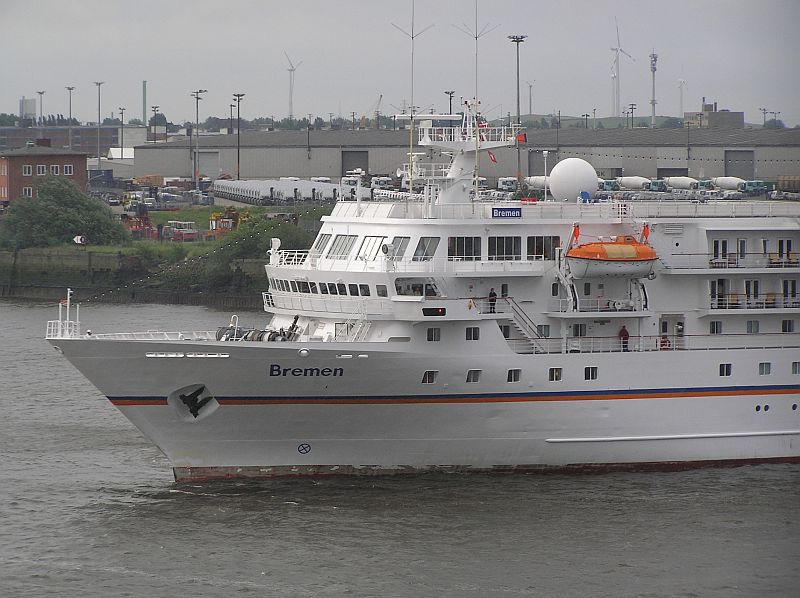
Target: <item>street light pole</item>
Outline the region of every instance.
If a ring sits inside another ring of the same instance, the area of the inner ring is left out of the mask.
[[[233,134],[234,130],[233,121],[233,110],[235,107],[234,103],[229,105],[230,110],[229,123],[229,134]]]
[[[98,109],[97,132],[97,165],[98,175],[101,168],[100,149],[100,135],[101,113],[101,87],[104,82],[102,81],[94,81],[95,85],[97,86],[98,96]]]
[[[630,103],[629,105],[631,117],[631,128],[635,128],[634,119],[634,114],[635,108],[638,106],[634,103]]]
[[[454,90],[449,90],[451,91],[444,91],[444,92],[449,98],[449,110],[448,114],[452,114],[452,106],[453,96],[455,92]]]
[[[241,129],[240,124],[240,105],[242,98],[246,95],[243,93],[233,93],[237,108],[237,180],[240,180],[240,133]]]
[[[157,140],[156,117],[159,106],[155,105],[151,107],[153,111],[153,123],[152,127],[153,131],[153,141],[154,145],[157,141]]]
[[[124,113],[126,109],[125,107],[119,107],[121,124],[120,134],[120,143],[121,155],[120,159],[124,161]]]
[[[69,98],[69,110],[68,133],[68,141],[69,149],[72,149],[72,91],[76,88],[73,86],[67,86],[66,89],[68,90]]]
[[[204,89],[198,89],[191,93],[190,95],[195,98],[196,102],[195,141],[195,150],[193,166],[193,175],[195,191],[199,199],[199,102],[202,98],[202,94],[208,91]]]
[[[517,125],[521,127],[520,102],[519,75],[519,46],[527,37],[527,35],[511,35],[507,38],[516,45],[516,97],[517,119]],[[521,164],[520,143],[518,139],[516,140],[517,152],[517,169],[516,173],[518,189],[521,188],[522,179],[521,172]]]

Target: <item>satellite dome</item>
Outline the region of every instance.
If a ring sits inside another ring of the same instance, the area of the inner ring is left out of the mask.
[[[557,163],[551,171],[548,180],[550,191],[554,199],[574,201],[580,196],[581,192],[592,194],[597,191],[598,177],[593,166],[583,159],[577,158],[567,158]]]

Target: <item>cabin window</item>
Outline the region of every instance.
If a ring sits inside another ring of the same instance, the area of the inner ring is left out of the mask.
[[[723,363],[719,364],[719,375],[722,376],[731,376],[732,374],[732,364],[730,363]]]
[[[507,375],[507,383],[515,383],[520,381],[521,375],[521,369],[509,369]]]
[[[476,383],[480,382],[480,379],[482,370],[468,370],[466,378],[466,383]]]
[[[591,294],[591,283],[589,282],[585,282],[584,285],[583,292],[584,296],[590,296]]]
[[[366,236],[363,241],[357,253],[357,259],[362,259],[366,261],[372,261],[377,257],[380,251],[386,237],[382,236]]]
[[[361,297],[362,296],[370,296],[370,292],[369,285],[365,284],[359,284],[359,289]]]
[[[709,334],[715,335],[722,334],[722,321],[709,321]]]
[[[782,332],[787,333],[793,333],[795,330],[795,324],[794,320],[788,319],[784,319],[786,320],[782,320],[781,328]]]
[[[508,325],[500,325],[500,329],[503,336],[503,338],[508,339],[510,336],[510,326]]]
[[[430,261],[435,253],[440,239],[439,237],[421,237],[416,247],[412,261]]]
[[[529,236],[527,239],[527,260],[555,260],[556,249],[560,246],[560,237],[556,236]]]
[[[331,238],[331,234],[324,233],[326,234],[320,234],[314,244],[313,249],[317,251],[321,255],[326,247]]]
[[[308,282],[302,281],[298,281],[298,287],[300,292],[303,293],[310,293],[310,286]]]
[[[771,363],[769,362],[760,362],[759,365],[759,375],[770,375],[771,373]]]
[[[551,286],[551,296],[556,297],[558,297],[560,291],[558,282],[554,282]]]
[[[488,242],[488,260],[492,261],[499,260],[521,260],[521,237],[517,236],[509,236],[507,237],[489,237]]]
[[[292,280],[288,282],[290,282],[290,287],[292,292],[298,292],[298,289],[296,281]]]
[[[317,284],[314,282],[310,282],[312,283],[309,283],[310,288],[310,292],[313,294],[318,294]]]
[[[393,247],[393,261],[399,261],[404,255],[411,237],[397,236],[399,237],[394,237],[391,243]]]
[[[327,257],[331,259],[346,259],[350,253],[357,238],[357,235],[336,235],[329,251],[328,252]]]
[[[441,328],[436,327],[432,327],[427,329],[427,341],[433,342],[437,342],[441,340]]]
[[[424,372],[422,379],[422,384],[431,384],[435,383],[437,377],[438,371],[429,370]]]
[[[380,285],[376,285],[376,292],[377,296],[382,297],[386,297],[388,296],[387,287],[386,285],[382,285],[378,284]]]
[[[743,261],[746,257],[746,239],[737,239],[737,248],[738,258]]]
[[[480,336],[480,327],[466,327],[466,341],[475,341],[479,340]]]
[[[596,380],[598,376],[598,366],[589,366],[584,368],[584,372],[585,380]]]
[[[343,296],[347,296],[347,292],[346,285],[343,283],[338,283],[336,284],[337,290],[339,295]]]
[[[789,258],[792,251],[792,239],[778,239],[778,254],[779,258]]]
[[[795,375],[800,375],[800,361],[794,361],[796,362],[792,362],[792,374]]]
[[[798,284],[796,279],[786,279],[782,281],[782,294],[784,301],[784,307],[796,307],[797,305],[798,289],[797,291]]]
[[[476,261],[481,259],[481,237],[448,237],[448,260]]]
[[[319,289],[321,294],[328,294],[328,288],[327,283],[321,282],[319,284]]]
[[[540,336],[544,338],[549,338],[550,336],[550,325],[537,325],[537,329]]]
[[[762,251],[763,255],[766,256],[768,255],[769,247],[769,240],[767,239],[761,239],[761,243]]]
[[[555,368],[549,368],[549,375],[548,377],[549,381],[561,381],[562,377],[562,368],[559,367]]]
[[[574,323],[571,327],[573,337],[585,337],[587,334],[587,328],[585,323]]]
[[[759,333],[759,320],[748,320],[746,324],[746,328],[747,334],[754,334]]]
[[[351,282],[348,286],[349,290],[349,294],[352,296],[358,296],[359,294],[358,285]]]
[[[337,287],[336,283],[327,283],[329,294],[334,295],[338,295]]]

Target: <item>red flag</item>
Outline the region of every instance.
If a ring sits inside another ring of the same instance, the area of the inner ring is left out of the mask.
[[[527,143],[527,136],[526,132],[522,132],[522,133],[517,134],[516,139],[519,142],[523,143]]]
[[[497,159],[493,152],[487,150],[488,156],[491,162],[495,164],[497,164]]]

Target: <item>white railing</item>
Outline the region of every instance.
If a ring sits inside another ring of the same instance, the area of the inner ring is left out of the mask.
[[[666,335],[650,336],[629,336],[627,350],[620,339],[616,337],[570,337],[565,340],[560,338],[548,338],[537,341],[537,352],[541,351],[549,353],[604,353],[615,352],[686,351],[703,351],[712,350],[777,348],[791,350],[800,349],[800,334],[770,333],[764,334],[693,335],[689,336]],[[530,342],[524,339],[513,339],[507,342],[514,352],[524,353],[532,353]]]
[[[639,311],[642,309],[641,302],[630,298],[578,298],[578,312],[610,312]],[[572,311],[572,299],[564,298],[562,299],[551,299],[548,303],[548,310],[552,312],[558,312],[560,313]]]
[[[776,253],[760,254],[746,254],[742,256],[735,253],[729,253],[723,256],[704,253],[700,254],[674,254],[661,259],[666,269],[727,269],[750,268],[800,268],[800,255],[793,251],[789,255],[780,255]]]
[[[143,332],[120,332],[112,333],[92,334],[86,333],[85,338],[92,338],[100,340],[152,341],[177,341],[181,340],[196,341],[211,341],[216,340],[216,331],[190,331],[172,332],[151,330]]]
[[[314,256],[309,257],[309,251],[286,250],[279,252],[277,264],[270,264],[270,267],[287,268],[301,270],[364,272],[384,272],[453,274],[462,273],[499,273],[503,272],[527,274],[533,276],[540,275],[555,266],[555,260],[545,260],[543,256],[531,256],[527,259],[511,260],[469,260],[462,258],[441,258],[427,259],[408,257],[398,260],[387,259],[383,255],[370,259],[356,258],[336,260]]]
[[[755,296],[749,296],[745,293],[729,293],[724,295],[719,295],[710,298],[709,305],[710,309],[776,309],[781,308],[785,309],[800,308],[800,297],[796,296],[786,296],[776,293],[766,293]]]
[[[800,217],[800,203],[796,202],[772,201],[750,201],[746,200],[695,202],[684,200],[659,200],[653,201],[644,200],[627,202],[630,215],[635,218],[678,217],[770,217],[775,216]]]
[[[462,127],[418,127],[418,140],[421,145],[435,144],[439,142],[452,143],[475,142],[474,132],[476,132],[482,142],[514,142],[516,134],[522,128],[518,125],[512,124],[511,126],[493,127],[479,127],[469,130]],[[418,115],[418,118],[424,118],[424,115]]]
[[[52,320],[47,322],[46,339],[69,338],[80,336],[80,322],[68,320]]]

